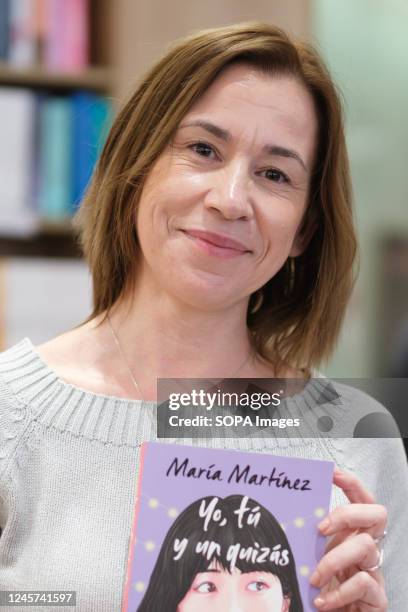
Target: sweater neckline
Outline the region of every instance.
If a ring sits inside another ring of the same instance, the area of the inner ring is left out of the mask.
[[[108,395],[91,391],[64,380],[41,356],[28,336],[23,339],[16,346],[21,346],[26,348],[27,352],[32,354],[33,359],[32,363],[34,368],[41,368],[49,383],[58,387],[60,391],[67,390],[74,392],[82,397],[91,400],[95,403],[101,401],[105,404],[112,405],[120,403],[129,404],[135,407],[139,407],[143,405],[157,406],[157,401],[128,398],[112,395]],[[303,401],[305,397],[313,388],[316,381],[312,376],[306,383],[302,391],[292,396],[287,397],[286,401],[290,404],[294,402]],[[28,398],[31,403],[35,397],[31,396]]]
[[[42,358],[29,338],[25,337],[19,342],[0,354],[0,377],[10,390],[16,401],[16,405],[28,409],[36,420],[48,427],[53,426],[62,431],[69,431],[74,434],[116,445],[138,446],[143,440],[156,438],[156,426],[157,402],[152,400],[142,400],[95,393],[63,380]],[[313,407],[316,403],[316,398],[328,398],[327,384],[322,381],[322,375],[318,374],[320,378],[309,378],[301,392],[284,400],[285,410],[302,413],[305,419],[310,412],[310,419],[314,418]],[[292,446],[307,442],[311,438],[276,438],[274,443]],[[256,448],[255,438],[250,445]]]
[[[128,398],[112,395],[108,395],[91,391],[77,385],[64,380],[54,369],[49,366],[39,353],[36,348],[28,337],[26,337],[20,342],[25,342],[29,351],[32,353],[36,365],[41,366],[44,371],[53,383],[62,390],[67,389],[80,395],[83,399],[86,398],[93,400],[94,404],[101,401],[105,404],[113,405],[119,403],[131,404],[138,407],[142,405],[158,405],[154,400],[145,400]]]

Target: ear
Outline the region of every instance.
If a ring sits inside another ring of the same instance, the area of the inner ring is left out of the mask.
[[[303,253],[307,248],[317,228],[317,223],[314,221],[309,221],[306,228],[303,227],[304,224],[302,223],[295,236],[290,253],[289,252],[289,257],[297,257]]]

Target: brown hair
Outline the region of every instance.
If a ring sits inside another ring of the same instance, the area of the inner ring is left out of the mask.
[[[318,138],[315,164],[310,183],[309,200],[302,227],[306,235],[313,226],[315,231],[304,253],[296,258],[288,258],[281,270],[260,289],[250,297],[247,321],[257,351],[278,369],[285,364],[305,368],[308,372],[330,356],[336,344],[354,281],[353,265],[357,251],[352,209],[352,197],[340,99],[328,72],[318,54],[310,44],[291,40],[284,31],[264,22],[247,22],[229,26],[204,30],[176,41],[144,77],[136,90],[119,113],[111,129],[83,201],[74,219],[81,246],[93,277],[93,311],[84,323],[103,313],[102,323],[115,302],[134,286],[136,277],[135,262],[141,256],[134,221],[134,214],[147,174],[170,141],[183,117],[224,67],[234,62],[247,61],[264,73],[292,75],[300,80],[313,97],[318,121]]]

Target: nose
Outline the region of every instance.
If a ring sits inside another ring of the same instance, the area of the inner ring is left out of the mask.
[[[244,160],[240,159],[229,163],[222,168],[216,173],[209,173],[209,180],[212,182],[210,188],[206,195],[204,203],[206,208],[219,211],[225,219],[248,219],[253,215],[252,204],[249,189],[250,178]]]
[[[249,609],[239,602],[238,603],[237,598],[233,598],[233,600],[229,602],[230,603],[226,605],[224,609],[224,612],[250,612]]]

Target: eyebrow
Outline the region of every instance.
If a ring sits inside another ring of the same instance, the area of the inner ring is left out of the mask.
[[[230,141],[232,137],[230,132],[210,122],[203,120],[197,120],[182,124],[178,127],[181,129],[187,127],[200,127],[207,131],[216,137],[226,142]],[[263,151],[271,155],[294,159],[299,163],[306,172],[308,171],[305,163],[299,154],[295,150],[277,145],[268,144],[263,147]]]

